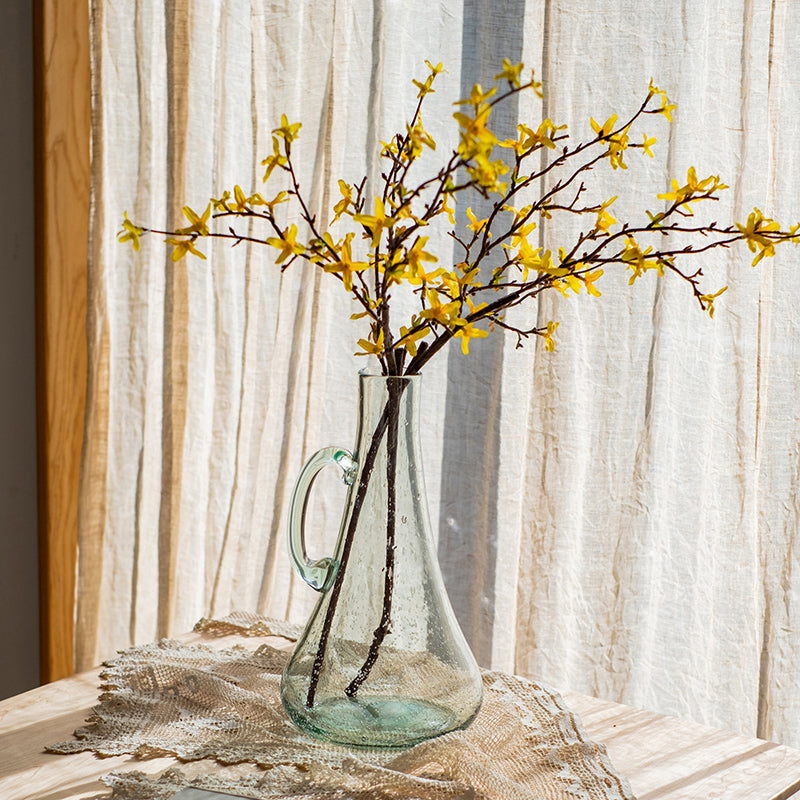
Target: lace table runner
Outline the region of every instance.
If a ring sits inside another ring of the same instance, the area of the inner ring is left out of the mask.
[[[224,650],[166,640],[158,644],[133,647],[108,663],[101,676],[103,693],[86,727],[75,731],[75,739],[48,747],[51,752],[68,753],[90,750],[102,755],[132,754],[144,758],[169,754],[194,765],[197,769],[172,769],[155,779],[137,772],[114,773],[106,778],[116,800],[164,800],[189,785],[264,799],[294,796],[332,800],[351,798],[454,800],[460,798],[496,800],[634,800],[628,784],[612,767],[603,745],[589,741],[577,717],[569,711],[558,694],[535,682],[498,672],[484,671],[484,704],[472,725],[405,750],[351,750],[310,738],[293,726],[284,712],[279,697],[280,674],[289,655],[264,643],[253,651],[238,645]],[[240,613],[221,620],[204,620],[196,627],[213,636],[228,634],[298,636],[294,626]]]

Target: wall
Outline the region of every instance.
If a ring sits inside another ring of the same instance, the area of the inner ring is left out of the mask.
[[[0,125],[0,223],[4,235],[0,265],[0,449],[0,699],[36,686],[39,676],[36,474],[34,278],[33,146],[33,48],[31,4],[28,0],[3,0],[0,19],[4,23],[0,32],[0,73],[3,77],[3,113]]]

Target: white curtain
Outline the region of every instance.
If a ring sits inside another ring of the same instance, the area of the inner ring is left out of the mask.
[[[729,186],[713,218],[744,220],[754,204],[786,223],[800,219],[800,61],[798,8],[787,0],[713,0],[660,4],[627,0],[250,0],[95,0],[93,7],[94,138],[89,330],[90,380],[81,499],[77,649],[82,669],[128,645],[187,630],[200,616],[244,608],[302,623],[316,598],[291,572],[284,550],[287,499],[302,462],[322,445],[354,443],[358,325],[340,285],[300,263],[281,274],[267,248],[202,243],[208,259],[173,262],[159,237],[144,237],[139,254],[115,241],[123,214],[158,227],[180,225],[182,204],[198,209],[236,183],[256,192],[281,112],[304,124],[295,151],[302,184],[321,219],[338,197],[337,178],[379,180],[376,149],[412,112],[425,58],[448,69],[423,116],[442,154],[457,142],[452,104],[477,81],[489,83],[504,57],[531,65],[544,83],[545,101],[523,100],[501,119],[502,128],[548,116],[580,138],[590,135],[589,119],[633,113],[652,79],[678,104],[674,124],[649,117],[642,129],[658,138],[655,160],[632,153],[627,173],[599,167],[591,176],[592,192],[603,199],[618,193],[617,218],[657,208],[656,195],[694,164],[699,174],[719,174]],[[437,357],[425,372],[425,469],[441,564],[459,618],[481,664],[536,676],[555,685],[800,746],[800,577],[797,530],[800,513],[799,253],[790,245],[753,270],[746,247],[698,258],[711,289],[729,285],[713,320],[702,314],[682,282],[650,275],[629,288],[625,274],[605,274],[600,299],[547,296],[526,317],[560,320],[555,354],[496,335]],[[313,525],[320,555],[331,549],[345,490],[331,474],[314,490]],[[570,225],[556,218],[543,225],[544,244],[554,249],[570,237]],[[442,234],[428,243],[446,262],[453,249]]]

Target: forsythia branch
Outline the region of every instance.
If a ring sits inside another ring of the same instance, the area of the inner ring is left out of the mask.
[[[530,91],[541,97],[541,82],[522,78],[524,66],[505,59],[492,87],[473,86],[469,96],[457,102],[453,117],[459,128],[458,143],[441,165],[416,182],[410,179],[437,146],[422,122],[422,108],[444,67],[427,62],[428,76],[412,82],[418,91],[415,109],[405,128],[381,144],[380,157],[388,162],[379,192],[370,205],[365,195],[366,177],[354,184],[338,180],[340,199],[332,206],[329,226],[321,228],[302,191],[291,148],[302,126],[284,116],[272,133],[272,153],[264,160],[266,184],[278,173],[288,178],[289,186],[268,200],[259,193],[246,194],[239,185],[210,202],[201,214],[185,205],[186,227],[162,231],[132,222],[125,213],[118,239],[139,250],[141,237],[150,233],[165,236],[175,262],[190,254],[205,259],[197,244],[204,238],[228,239],[233,244],[266,245],[277,250],[275,261],[283,270],[301,259],[335,277],[362,309],[352,317],[367,319],[369,332],[358,341],[359,353],[379,358],[384,374],[414,374],[452,339],[458,339],[465,354],[471,341],[497,329],[515,334],[518,347],[531,336],[541,337],[546,350],[553,350],[556,321],[543,326],[515,327],[503,315],[509,308],[531,303],[543,292],[554,288],[563,294],[601,295],[596,284],[610,267],[629,271],[631,284],[648,272],[669,273],[684,281],[703,310],[713,317],[716,301],[727,287],[710,292],[701,285],[702,269],[683,270],[678,263],[743,241],[753,255],[752,265],[774,255],[776,244],[800,241],[800,223],[786,230],[755,207],[745,222],[687,224],[697,207],[716,200],[727,187],[715,174],[700,178],[691,166],[684,182],[672,179],[670,188],[656,197],[665,206],[659,211],[642,210],[648,221],[616,220],[610,210],[617,196],[596,204],[583,201],[592,171],[605,160],[625,178],[630,150],[652,158],[655,138],[634,130],[650,115],[663,115],[670,123],[676,107],[652,81],[640,107],[622,123],[614,113],[601,124],[590,117],[591,138],[573,144],[565,126],[546,118],[537,126],[519,123],[516,139],[499,140],[491,128],[492,111],[520,92]],[[538,226],[558,213],[586,220],[574,240],[552,252],[531,239]],[[449,234],[460,247],[458,263],[443,263],[428,248],[424,229],[444,214],[452,227]],[[469,190],[489,200],[488,217],[478,220],[469,207],[466,231],[458,230],[454,211],[461,196]],[[416,295],[419,305],[408,319],[394,319],[392,297],[403,286]],[[284,204],[296,204],[305,231],[279,221]],[[527,172],[536,152],[551,154]],[[262,237],[251,232],[257,222],[268,228]],[[247,221],[248,233],[236,229],[236,220]],[[499,156],[502,149],[513,153],[507,161]],[[680,235],[682,245],[671,244]]]

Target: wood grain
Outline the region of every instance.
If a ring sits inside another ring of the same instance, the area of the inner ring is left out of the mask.
[[[612,762],[628,778],[637,800],[701,800],[705,798],[732,800],[786,800],[800,791],[800,751],[763,740],[745,737],[685,720],[581,695],[565,692],[564,697],[569,707],[578,713],[589,735],[606,745]]]
[[[86,293],[90,171],[90,128],[89,3],[85,0],[36,0],[34,12],[36,139],[35,143],[36,197],[37,395],[40,585],[41,679],[48,682],[74,672],[74,617],[77,540],[78,486],[84,419],[86,372]]]

